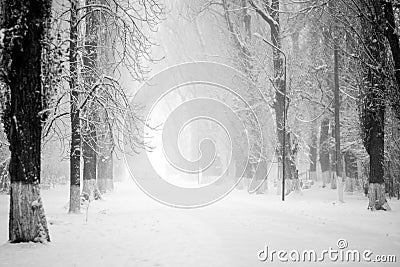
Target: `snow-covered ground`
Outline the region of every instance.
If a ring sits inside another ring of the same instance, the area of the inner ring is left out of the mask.
[[[89,207],[88,222],[85,221],[85,214],[75,215],[67,214],[66,206],[68,195],[68,187],[62,187],[42,192],[51,234],[52,242],[48,244],[11,244],[7,242],[8,211],[9,197],[0,194],[0,266],[189,266],[205,266],[209,267],[226,266],[279,266],[285,263],[258,260],[259,251],[268,246],[269,250],[315,250],[318,254],[325,249],[338,249],[337,244],[338,239],[345,239],[348,243],[348,249],[370,250],[375,254],[396,255],[398,263],[389,263],[384,266],[399,266],[400,258],[400,202],[394,199],[390,200],[392,212],[372,212],[367,210],[367,199],[360,194],[345,195],[345,203],[337,203],[336,191],[316,185],[300,194],[291,194],[283,204],[272,188],[268,194],[260,195],[249,195],[243,191],[234,191],[224,199],[211,206],[193,210],[177,209],[162,205],[149,198],[136,187],[132,180],[117,184],[115,192],[105,196],[103,200],[92,202]],[[298,262],[294,266],[310,266],[318,263]],[[371,266],[382,266],[382,263],[370,263]],[[328,257],[324,264],[333,265]],[[352,265],[365,266],[364,262]]]

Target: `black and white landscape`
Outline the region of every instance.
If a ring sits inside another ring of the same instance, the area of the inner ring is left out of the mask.
[[[302,266],[347,264],[351,266],[397,266],[400,255],[400,4],[397,0],[197,0],[0,0],[0,266],[280,266],[284,264]]]

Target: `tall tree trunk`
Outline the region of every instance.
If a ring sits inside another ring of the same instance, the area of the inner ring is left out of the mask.
[[[400,39],[398,28],[396,24],[396,18],[395,13],[393,9],[393,1],[387,1],[379,0],[379,6],[384,6],[384,15],[386,24],[384,28],[386,37],[389,43],[391,49],[391,53],[394,65],[395,78],[397,82],[397,86],[394,90],[392,94],[391,106],[397,118],[400,119],[400,42],[399,37]]]
[[[43,47],[42,43],[51,9],[51,1],[47,0],[28,1],[24,0],[8,0],[2,2],[3,19],[1,27],[4,31],[1,61],[2,72],[0,77],[2,85],[6,88],[7,98],[2,116],[6,134],[10,145],[11,157],[9,170],[11,179],[9,226],[9,241],[14,242],[41,242],[50,241],[49,233],[40,192],[41,143],[42,123],[46,118],[42,113],[46,103],[45,95],[47,94],[46,87],[41,87],[41,60]]]
[[[80,112],[79,103],[79,91],[77,87],[78,76],[77,65],[77,41],[78,37],[77,22],[77,15],[78,0],[71,0],[70,19],[70,52],[69,56],[70,72],[70,79],[69,83],[70,89],[70,105],[71,133],[70,156],[70,192],[69,213],[80,213],[80,168],[81,146]]]
[[[96,92],[95,84],[97,80],[97,67],[98,56],[98,36],[99,12],[90,7],[86,8],[87,15],[85,27],[85,52],[83,57],[85,90],[87,101],[84,108],[84,129],[82,146],[83,158],[83,193],[88,194],[91,200],[99,197],[96,181],[97,175],[97,136],[96,123],[98,120],[98,113],[97,104],[93,96]],[[89,6],[98,2],[95,0],[87,0],[85,5]]]
[[[320,151],[319,155],[321,167],[323,186],[325,188],[326,184],[329,180],[330,161],[329,144],[329,127],[330,123],[328,118],[324,118],[321,123],[320,144]]]
[[[384,160],[384,126],[385,104],[381,99],[382,95],[383,86],[378,86],[378,88],[369,88],[365,98],[365,104],[366,108],[364,109],[365,123],[369,130],[367,139],[365,142],[366,149],[370,157],[369,176],[369,189],[368,193],[369,197],[369,207],[373,210],[378,209],[382,209],[386,203],[384,181],[384,168],[383,164]],[[372,72],[369,78],[371,82],[374,80]],[[371,83],[372,87],[375,83]],[[376,90],[379,92],[374,92]]]
[[[336,184],[337,179],[336,174],[336,151],[335,147],[330,146],[330,177],[331,189],[336,189],[337,187],[337,182]],[[335,140],[336,139],[335,126],[334,121],[331,121],[331,127],[330,125],[331,135],[331,140]]]
[[[335,156],[336,156],[335,160],[337,185],[338,189],[338,199],[341,203],[344,201],[343,196],[343,184],[344,180],[342,174],[343,167],[342,164],[340,136],[340,102],[339,79],[339,50],[338,41],[335,35],[334,42],[334,89],[335,111],[335,129],[334,127],[335,135]],[[334,35],[338,34],[336,31]]]
[[[284,126],[286,103],[285,99],[286,89],[284,77],[285,70],[284,62],[283,58],[281,54],[277,49],[273,49],[273,63],[275,86],[278,91],[275,95],[274,107],[275,113],[275,117],[277,125],[277,130],[279,151],[280,151],[279,155],[285,154],[285,158],[288,159],[289,158],[288,151],[288,142],[285,142],[286,145],[284,147],[284,134],[285,136]],[[279,6],[280,8],[279,0],[272,0],[271,7],[272,11],[271,12],[272,17],[278,25],[270,22],[270,35],[272,43],[274,46],[280,49],[282,48],[281,43],[279,17]],[[287,164],[281,169],[285,168],[285,177],[282,178],[286,181],[290,172],[289,164]],[[278,158],[278,164],[281,165],[283,160],[280,155]]]
[[[383,38],[375,27],[369,22],[376,19],[378,23],[383,20],[381,9],[382,7],[374,0],[368,2],[370,10],[374,10],[375,14],[365,13],[370,15],[368,22],[365,18],[361,18],[362,32],[365,44],[369,51],[365,52],[363,56],[366,63],[363,67],[364,82],[361,86],[362,90],[361,119],[364,137],[364,145],[370,158],[369,173],[369,188],[368,192],[369,200],[369,207],[371,210],[380,209],[386,210],[390,208],[386,201],[384,181],[384,133],[386,96],[385,87],[385,76],[381,71],[384,67],[386,59],[386,50]],[[380,65],[379,68],[372,68],[377,61]]]
[[[317,167],[318,161],[317,163],[318,153],[318,139],[317,135],[318,127],[318,120],[314,119],[318,115],[317,112],[317,108],[314,104],[310,109],[310,116],[313,120],[310,124],[311,139],[309,144],[310,150],[310,157],[309,155],[310,163],[309,169],[310,173],[310,179],[315,181],[318,180],[317,173]],[[310,61],[313,62],[313,70],[317,66],[318,62],[319,56],[318,52],[320,44],[320,38],[318,35],[318,23],[320,22],[313,17],[311,19],[311,38],[309,38],[309,46]],[[313,87],[311,87],[313,94],[317,94],[317,90]]]

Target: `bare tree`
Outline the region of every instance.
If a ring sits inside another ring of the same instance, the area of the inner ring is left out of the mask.
[[[384,150],[386,97],[385,73],[382,70],[386,68],[387,60],[386,47],[382,36],[374,25],[370,23],[371,19],[377,18],[381,20],[381,6],[376,1],[367,1],[362,7],[366,15],[365,17],[361,17],[361,32],[365,45],[365,49],[362,54],[364,62],[363,67],[363,81],[361,85],[362,93],[361,118],[363,130],[363,138],[365,147],[370,157],[369,180],[369,206],[372,210],[379,209],[389,209],[385,196],[384,177]],[[377,65],[381,66],[376,69]]]
[[[63,124],[63,117],[70,116],[71,124],[71,133],[56,133],[62,139],[71,138],[70,161],[70,212],[79,212],[80,184],[80,171],[83,167],[84,180],[83,190],[91,196],[96,190],[97,169],[108,170],[107,176],[111,175],[110,166],[113,157],[112,152],[116,149],[123,150],[122,135],[127,134],[133,148],[146,146],[138,134],[138,126],[144,122],[138,114],[139,107],[131,105],[129,101],[129,90],[121,86],[119,82],[122,68],[128,70],[132,81],[142,81],[148,72],[147,64],[152,61],[150,54],[150,49],[153,44],[149,36],[155,30],[163,12],[163,8],[157,1],[149,0],[140,2],[105,0],[82,1],[72,0],[69,6],[61,5],[54,16],[56,20],[63,21],[65,15],[69,14],[69,30],[64,26],[58,27],[54,22],[52,29],[65,39],[60,45],[68,44],[68,52],[63,62],[64,66],[70,66],[63,69],[63,78],[69,86],[59,90],[58,97],[53,102],[50,122],[46,126],[46,133],[50,133],[67,130],[68,126],[57,127],[59,123]],[[64,105],[66,95],[70,95],[68,111]],[[99,160],[110,165],[106,168],[98,164]],[[108,180],[108,188],[112,188],[112,182]],[[83,166],[79,166],[81,157],[83,157]],[[126,121],[131,119],[132,123],[127,124]],[[64,83],[58,85],[63,88]]]
[[[80,115],[79,100],[78,79],[78,64],[77,59],[78,51],[77,47],[78,35],[78,0],[71,0],[70,15],[70,27],[69,32],[70,36],[69,51],[69,69],[70,77],[69,81],[70,95],[70,112],[71,133],[70,156],[70,190],[69,213],[78,213],[80,210],[80,173],[81,141],[81,136]]]
[[[51,1],[47,0],[39,1],[15,1],[1,1],[2,14],[0,47],[1,51],[1,71],[0,80],[4,106],[2,110],[2,119],[10,146],[11,155],[10,168],[11,183],[9,229],[9,241],[14,242],[41,242],[50,241],[43,205],[40,194],[40,162],[42,130],[42,125],[46,118],[47,95],[46,88],[42,83],[41,75],[42,69],[41,63],[42,61],[43,41],[48,25],[51,7]]]

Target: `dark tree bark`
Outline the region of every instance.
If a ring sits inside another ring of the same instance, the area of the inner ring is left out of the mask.
[[[277,49],[273,49],[273,61],[275,85],[278,91],[275,95],[274,109],[275,111],[275,117],[277,124],[278,141],[280,150],[279,156],[284,152],[287,160],[291,156],[288,153],[288,143],[290,142],[285,142],[287,146],[283,147],[284,125],[284,116],[286,107],[287,106],[283,104],[286,102],[284,96],[286,92],[284,77],[284,61],[281,55]],[[280,35],[279,12],[278,12],[280,5],[279,0],[272,0],[271,5],[271,15],[277,24],[270,22],[270,32],[272,44],[277,47],[282,49]],[[286,164],[285,169],[285,180],[287,177],[290,173],[289,168],[290,164]],[[281,157],[278,158],[282,161]]]
[[[386,92],[385,85],[385,77],[382,71],[386,61],[386,50],[383,38],[378,29],[369,22],[375,19],[380,23],[382,19],[381,6],[373,0],[369,0],[368,14],[369,20],[361,17],[362,35],[368,51],[364,52],[363,57],[366,64],[363,64],[363,71],[364,81],[361,86],[362,92],[361,115],[360,119],[362,124],[364,145],[370,158],[369,175],[369,206],[372,210],[379,209],[389,209],[385,196],[384,179],[384,139],[385,133],[384,129],[385,119]],[[379,69],[373,67],[377,61],[380,65]],[[369,10],[374,10],[373,15]],[[368,7],[364,7],[366,11]]]
[[[329,144],[330,156],[330,177],[331,189],[335,189],[337,188],[336,179],[337,179],[336,174],[336,149]],[[331,141],[336,139],[335,126],[334,121],[331,121],[330,129],[331,131],[331,138],[330,143]]]
[[[310,166],[309,164],[310,179],[314,180],[318,179],[317,175],[318,145],[318,139],[317,135],[318,127],[318,120],[314,119],[310,124],[311,139],[309,143],[310,152],[309,154]],[[308,49],[309,49],[310,60],[313,64],[312,67],[313,69],[317,66],[319,57],[320,38],[318,34],[318,30],[319,20],[313,16],[311,19],[311,35],[309,39]],[[314,118],[318,115],[317,108],[314,104],[310,109],[310,117]],[[311,86],[312,93],[317,94],[317,89]]]
[[[84,127],[82,144],[83,162],[83,193],[88,194],[91,199],[98,198],[99,196],[96,182],[97,174],[97,135],[96,122],[98,122],[97,105],[93,96],[96,92],[96,88],[95,83],[97,80],[98,42],[99,12],[89,7],[85,9],[87,13],[86,18],[85,41],[85,52],[83,58],[85,91],[87,101],[85,102],[83,123]],[[98,2],[95,0],[87,0],[85,5],[89,6]]]
[[[339,47],[337,43],[337,40],[335,38],[334,51],[334,89],[335,111],[335,125],[334,129],[335,133],[335,148],[336,154],[335,152],[336,159],[335,157],[336,174],[338,179],[342,179],[342,170],[343,170],[341,153],[340,130],[340,100],[339,77]]]
[[[394,65],[394,70],[395,78],[397,82],[397,87],[394,91],[392,95],[391,106],[397,118],[400,119],[400,42],[400,38],[396,24],[395,19],[395,14],[393,8],[393,1],[385,1],[379,0],[379,6],[383,7],[385,20],[386,22],[383,28],[391,49],[391,53]]]
[[[324,187],[328,180],[330,167],[330,163],[329,142],[329,127],[330,123],[328,118],[324,118],[322,122],[321,122],[320,143],[320,150],[319,157],[321,166],[323,185]]]
[[[383,81],[376,81],[374,75],[371,70],[369,70],[368,77],[370,87],[365,90],[363,110],[365,138],[364,139],[364,145],[370,157],[369,178],[369,194],[370,200],[369,207],[372,209],[381,209],[386,201],[384,194],[385,193],[384,186],[384,168],[383,164],[384,160],[384,126],[385,104],[382,100],[384,92],[384,85],[373,86]]]
[[[336,151],[334,146],[332,146],[332,140],[334,140],[336,139],[335,128],[335,121],[330,121],[330,125],[331,124],[329,128],[331,132],[331,139],[327,142],[329,142],[329,147],[330,157],[329,155],[330,163],[330,168],[329,170],[331,175],[330,177],[331,187],[332,189],[336,189]]]
[[[41,242],[50,241],[43,205],[40,194],[40,164],[42,124],[46,118],[46,114],[41,113],[46,106],[46,87],[41,86],[41,60],[43,48],[42,41],[46,30],[51,8],[51,0],[9,0],[1,2],[3,15],[1,28],[5,30],[1,50],[1,86],[6,90],[5,105],[2,116],[6,134],[10,145],[11,158],[9,170],[11,179],[9,226],[9,241],[14,242]]]
[[[77,69],[77,41],[78,37],[77,20],[77,14],[78,0],[71,0],[70,19],[70,52],[69,56],[70,72],[70,79],[69,83],[70,89],[70,105],[71,133],[70,156],[70,198],[69,213],[80,213],[80,168],[81,146],[80,108],[79,105],[79,91],[77,87],[78,74]]]

